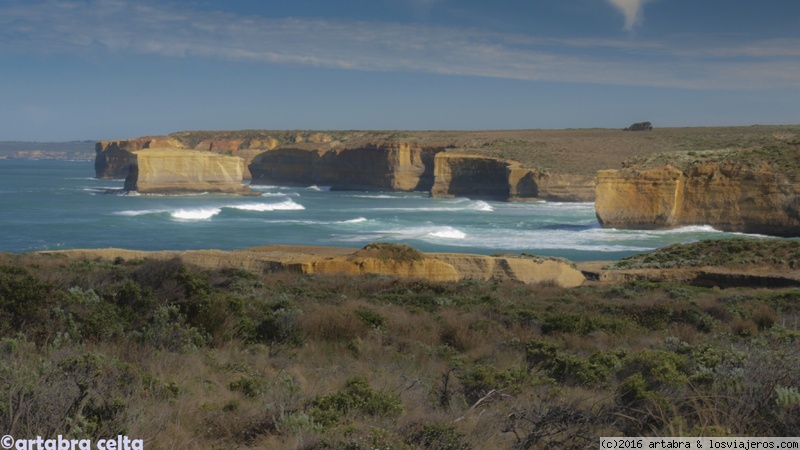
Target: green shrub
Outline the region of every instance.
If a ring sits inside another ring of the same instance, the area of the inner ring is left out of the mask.
[[[455,429],[452,425],[442,424],[426,424],[415,430],[407,437],[406,442],[416,448],[422,448],[432,450],[466,450],[470,448],[469,444],[465,440],[465,435]]]
[[[502,370],[492,365],[477,365],[464,371],[460,377],[465,401],[469,404],[474,403],[494,389],[499,390],[504,389],[514,391],[519,390],[524,382],[529,379],[528,374],[520,367],[512,367],[506,370]]]
[[[354,314],[362,320],[366,324],[375,329],[379,329],[385,327],[388,322],[387,318],[371,310],[364,308],[360,308],[356,310],[355,309]]]
[[[163,306],[157,309],[152,321],[145,326],[141,334],[141,338],[142,342],[153,347],[173,351],[181,351],[206,346],[209,342],[209,336],[203,333],[199,330],[186,324],[185,318],[179,311],[178,306]]]
[[[325,426],[336,424],[343,416],[352,414],[381,417],[396,417],[400,415],[403,409],[402,403],[399,397],[395,395],[378,391],[369,386],[367,380],[361,377],[354,377],[347,380],[344,389],[328,395],[317,396],[311,403],[310,414],[314,421]]]
[[[419,251],[406,244],[382,243],[371,243],[365,246],[363,250],[371,253],[375,253],[377,258],[385,261],[410,262],[420,261],[424,259],[424,255]]]
[[[678,385],[686,382],[687,378],[686,376],[688,365],[687,356],[668,351],[661,350],[645,349],[633,355],[625,360],[620,370],[620,374],[625,377],[634,374],[638,374],[644,377],[650,387],[656,388],[663,385]]]
[[[630,329],[630,324],[627,320],[607,315],[567,313],[549,313],[543,317],[540,327],[543,334],[564,333],[578,334],[584,336],[594,332],[600,331],[615,335],[622,334]]]
[[[254,377],[242,377],[239,379],[234,381],[229,384],[229,389],[234,392],[240,392],[247,397],[253,398],[261,396],[268,392],[269,386],[265,379]]]

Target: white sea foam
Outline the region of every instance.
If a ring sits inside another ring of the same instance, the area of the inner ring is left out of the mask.
[[[290,196],[299,197],[300,195],[299,193],[295,192],[262,192],[261,195],[263,197],[285,197]]]
[[[329,191],[331,190],[331,186],[324,186],[310,185],[312,186],[308,186],[309,191],[310,190],[317,191]]]
[[[477,201],[468,203],[462,202],[457,202],[451,206],[419,207],[396,207],[374,208],[370,208],[370,210],[378,211],[415,212],[451,212],[470,211],[489,212],[494,211],[494,207],[488,203],[483,201]]]
[[[494,208],[488,203],[484,201],[477,201],[473,204],[472,208],[478,211],[485,211],[489,212],[494,211]]]
[[[251,185],[247,185],[252,189],[257,190],[281,190],[294,189],[294,187],[288,186],[269,185],[253,184],[249,184]]]
[[[157,214],[166,213],[170,210],[158,209],[148,209],[146,210],[131,210],[119,211],[112,214],[117,215],[131,217],[143,215]]]
[[[248,211],[264,212],[282,210],[305,210],[304,206],[289,199],[285,201],[277,203],[250,203],[225,206],[230,208]]]
[[[364,194],[366,195],[353,195],[350,197],[359,198],[380,199],[395,199],[402,198],[404,197],[383,194],[369,195]]]
[[[455,228],[449,227],[444,227],[442,228],[431,232],[427,234],[427,236],[439,238],[452,239],[464,239],[468,236],[465,233]]]
[[[221,212],[221,208],[198,208],[194,209],[180,209],[172,211],[170,214],[173,218],[181,220],[207,220],[215,216]]]
[[[367,222],[369,220],[363,217],[358,217],[360,218],[335,222],[333,223],[342,224],[351,224]]]

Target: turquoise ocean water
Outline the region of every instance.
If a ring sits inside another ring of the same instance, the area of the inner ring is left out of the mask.
[[[216,248],[226,250],[273,244],[361,247],[370,242],[406,243],[424,251],[457,252],[485,254],[526,252],[540,255],[564,257],[575,261],[616,259],[673,243],[741,235],[719,232],[707,226],[695,226],[666,231],[632,231],[600,228],[591,203],[510,203],[473,200],[464,198],[444,199],[430,198],[423,193],[329,191],[325,186],[289,187],[253,186],[262,195],[257,197],[210,194],[186,195],[121,195],[107,192],[121,191],[123,180],[95,180],[93,163],[85,161],[46,161],[0,160],[0,251],[16,253],[41,250],[112,247],[145,250],[175,250]]]

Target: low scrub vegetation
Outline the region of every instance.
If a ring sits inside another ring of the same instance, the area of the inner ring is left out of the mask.
[[[789,269],[795,270],[800,269],[800,241],[796,240],[776,239],[760,239],[734,238],[733,239],[705,240],[687,244],[675,244],[644,253],[630,256],[605,267],[609,269],[632,269],[665,268],[696,267],[705,266],[728,267],[732,268],[753,266]]]
[[[174,261],[70,261],[56,257],[0,254],[0,428],[13,436],[99,438],[122,434],[145,440],[146,448],[455,449],[508,448],[587,448],[597,444],[600,436],[729,435],[785,436],[800,435],[800,291],[793,289],[707,289],[666,283],[636,282],[613,286],[566,289],[510,283],[482,282],[435,283],[378,276],[353,277],[281,274],[258,275],[238,270],[201,271]]]

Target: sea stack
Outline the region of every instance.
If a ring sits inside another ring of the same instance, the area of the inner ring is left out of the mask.
[[[125,181],[125,190],[143,193],[190,193],[203,192],[226,193],[245,195],[250,193],[249,187],[242,185],[244,166],[244,162],[242,158],[215,153],[173,148],[149,148],[133,152],[128,175]]]

